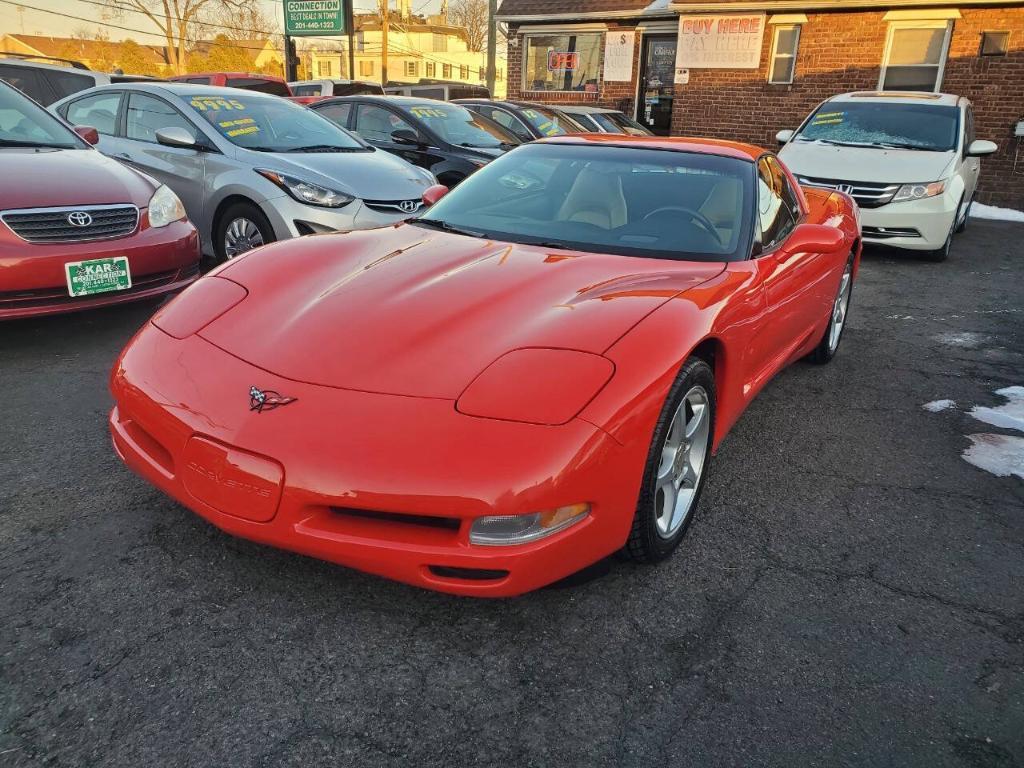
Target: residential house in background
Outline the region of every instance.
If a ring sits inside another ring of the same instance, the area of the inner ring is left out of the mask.
[[[486,52],[470,51],[465,28],[447,24],[443,17],[410,17],[404,21],[400,10],[389,19],[388,38],[388,82],[418,83],[421,79],[455,81],[478,85],[486,85]],[[356,15],[354,41],[355,74],[350,73],[346,39],[340,39],[328,47],[315,44],[308,52],[310,78],[340,78],[381,82],[382,32],[380,17],[376,14]],[[506,63],[500,58],[497,63],[496,98],[505,95]]]
[[[130,66],[135,72],[145,70],[147,74],[161,74],[168,65],[163,47],[133,43],[129,46],[122,41],[71,38],[7,33],[0,35],[0,57],[4,52],[34,56],[51,57],[81,62],[92,70],[108,72],[119,67],[127,71]]]

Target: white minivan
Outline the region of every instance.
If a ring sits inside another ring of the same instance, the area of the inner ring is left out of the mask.
[[[784,146],[778,154],[803,185],[838,189],[848,193],[860,204],[863,241],[925,252],[939,262],[948,256],[953,234],[965,228],[980,171],[979,157],[997,151],[995,142],[975,139],[973,110],[968,99],[948,94],[917,92],[855,92],[832,97],[817,107],[796,131],[782,130],[776,138]]]

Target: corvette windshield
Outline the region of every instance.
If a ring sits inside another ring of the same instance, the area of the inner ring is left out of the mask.
[[[796,137],[797,141],[820,142],[845,146],[866,146],[884,148],[901,148],[944,152],[956,149],[959,129],[959,111],[957,107],[932,104],[842,101],[825,103],[815,112]]]
[[[371,151],[343,129],[314,112],[275,96],[256,95],[239,89],[236,95],[225,97],[221,95],[198,94],[184,97],[195,112],[213,126],[220,135],[239,147],[256,151],[293,153],[316,152]]]
[[[753,173],[750,162],[707,154],[594,145],[527,144],[480,169],[413,223],[499,240],[584,251],[681,260],[720,261],[746,259],[750,250]]]

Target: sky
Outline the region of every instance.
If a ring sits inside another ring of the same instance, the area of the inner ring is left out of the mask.
[[[68,37],[76,30],[86,29],[93,33],[100,28],[113,40],[131,38],[140,43],[163,44],[161,36],[137,31],[130,31],[104,26],[103,22],[142,31],[153,29],[152,24],[145,16],[137,12],[126,12],[118,17],[113,17],[99,5],[78,0],[24,0],[24,5],[16,0],[0,0],[0,33],[18,33]],[[413,11],[419,13],[436,13],[441,0],[413,0]],[[280,19],[282,15],[280,0],[259,0],[267,14]],[[356,12],[377,8],[372,0],[355,0]],[[49,13],[42,9],[55,11],[73,18],[67,18]],[[159,0],[153,0],[154,9],[160,6]],[[391,0],[391,7],[396,8],[395,1]]]

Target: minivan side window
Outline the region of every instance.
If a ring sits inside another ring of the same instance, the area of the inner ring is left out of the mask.
[[[115,135],[118,115],[122,94],[121,92],[104,92],[91,95],[71,102],[67,107],[66,118],[72,125],[84,125],[94,127],[100,134]]]
[[[96,84],[92,77],[66,72],[48,70],[40,73],[47,81],[59,99],[87,89]]]
[[[39,76],[37,70],[27,67],[0,65],[0,78],[26,95],[43,105],[47,106],[56,100],[49,92],[45,84]]]
[[[969,105],[965,111],[965,122],[963,148],[962,155],[966,157],[969,146],[976,139],[973,110]]]
[[[128,139],[153,143],[157,143],[156,132],[164,128],[177,127],[185,129],[192,135],[196,135],[195,127],[175,109],[162,100],[143,93],[133,92],[129,94],[125,136]]]
[[[761,246],[764,251],[771,250],[782,242],[794,227],[796,222],[793,205],[796,201],[792,188],[788,189],[788,181],[777,162],[772,163],[768,157],[758,161],[757,198],[757,211],[758,223],[761,234]]]

